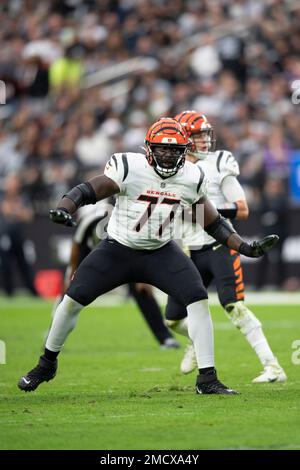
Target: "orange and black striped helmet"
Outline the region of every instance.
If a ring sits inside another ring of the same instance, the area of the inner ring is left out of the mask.
[[[186,110],[176,115],[174,119],[178,121],[186,130],[186,131],[189,136],[195,134],[213,129],[211,125],[207,119],[205,115],[201,115],[201,114],[193,110]]]
[[[146,155],[149,164],[154,167],[155,171],[164,178],[172,176],[184,165],[186,151],[189,144],[189,139],[185,129],[179,122],[174,119],[163,117],[154,123],[149,129],[145,137]]]
[[[214,129],[205,116],[193,110],[186,110],[176,115],[174,119],[176,120],[185,128],[188,135],[191,139],[191,143],[189,151],[190,153],[198,158],[205,158],[209,152],[214,151],[215,143],[216,141],[214,137]],[[197,150],[196,146],[193,140],[193,136],[204,132],[207,140],[206,149],[204,150]]]

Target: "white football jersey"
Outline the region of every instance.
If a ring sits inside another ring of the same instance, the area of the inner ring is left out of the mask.
[[[205,159],[197,161],[195,165],[203,170],[208,181],[207,194],[207,198],[213,203],[216,208],[224,206],[227,201],[222,191],[222,182],[225,177],[230,175],[236,177],[239,175],[239,165],[231,153],[225,150],[220,150],[209,154]],[[203,245],[213,244],[216,240],[213,238],[200,228],[200,231],[195,229],[192,223],[185,222],[183,244],[195,249],[199,248]]]
[[[135,249],[158,249],[175,237],[174,220],[179,217],[181,212],[199,200],[205,193],[206,183],[202,169],[188,162],[173,176],[163,180],[149,164],[144,154],[138,153],[119,153],[112,156],[106,165],[104,174],[115,182],[120,187],[120,192],[117,196],[117,201],[108,225],[108,235],[122,244]]]

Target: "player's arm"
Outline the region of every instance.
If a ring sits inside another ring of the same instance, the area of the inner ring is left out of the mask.
[[[227,175],[223,180],[221,184],[221,189],[224,196],[228,202],[223,206],[217,208],[218,211],[223,217],[232,219],[243,220],[248,219],[249,211],[244,191],[242,187],[237,179],[234,175]]]
[[[278,235],[271,235],[260,241],[255,241],[249,244],[242,239],[236,232],[218,212],[210,201],[204,196],[193,207],[194,212],[199,204],[203,204],[204,216],[203,226],[205,231],[219,242],[224,245],[249,257],[259,257],[261,256],[271,249],[278,240]],[[197,214],[195,214],[195,218],[197,221]]]
[[[50,219],[54,222],[70,226],[76,225],[75,224],[72,219],[72,215],[76,212],[79,207],[90,204],[95,204],[96,202],[116,194],[120,191],[118,184],[110,178],[105,175],[100,175],[76,186],[66,193],[58,203],[57,209],[50,210]]]

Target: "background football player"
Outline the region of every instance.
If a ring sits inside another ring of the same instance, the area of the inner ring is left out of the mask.
[[[241,264],[240,254],[235,251],[223,246],[208,234],[194,229],[192,222],[185,222],[186,227],[183,243],[191,250],[189,255],[202,276],[205,287],[209,286],[211,282],[215,281],[219,300],[231,322],[243,333],[258,357],[264,369],[260,375],[252,380],[256,383],[263,382],[286,381],[286,375],[273,353],[263,332],[261,324],[254,314],[244,303],[244,293],[243,270]],[[239,172],[238,163],[230,152],[225,150],[214,151],[215,142],[213,129],[205,116],[195,111],[182,111],[175,117],[186,129],[192,143],[186,158],[203,170],[208,180],[207,196],[226,219],[246,219],[248,215],[248,208],[243,189],[237,179]],[[187,336],[186,308],[174,299],[169,298],[166,310],[166,321],[169,328]],[[188,373],[195,369],[197,365],[194,348],[191,343],[187,348],[180,367],[183,373]]]
[[[117,200],[107,228],[108,236],[80,264],[62,301],[57,307],[47,340],[44,353],[40,358],[37,366],[20,378],[18,385],[21,390],[33,391],[43,382],[54,378],[57,368],[57,357],[67,337],[75,326],[81,309],[103,294],[120,285],[132,282],[144,282],[155,286],[186,306],[188,314],[188,331],[195,348],[199,372],[196,383],[196,392],[200,394],[235,394],[236,392],[219,382],[214,365],[213,330],[206,292],[200,274],[191,260],[187,257],[173,240],[175,215],[178,210],[193,206],[196,210],[202,203],[205,230],[219,242],[250,257],[260,257],[277,242],[278,236],[270,236],[261,241],[255,241],[249,246],[220,215],[206,197],[203,171],[184,159],[190,141],[185,130],[175,119],[163,118],[151,125],[145,139],[146,155],[139,153],[125,153],[113,155],[106,166],[104,173],[76,186],[63,196],[56,209],[50,211],[50,217],[54,222],[73,225],[72,215],[83,205],[94,204],[99,200],[115,195]]]

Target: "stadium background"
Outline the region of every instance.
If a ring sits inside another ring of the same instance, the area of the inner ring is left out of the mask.
[[[300,8],[295,1],[194,1],[73,0],[37,2],[16,0],[11,2],[0,1],[1,28],[0,77],[6,88],[6,104],[0,105],[0,177],[2,198],[5,197],[5,180],[12,174],[16,174],[20,182],[20,192],[34,208],[35,220],[25,227],[26,253],[35,271],[64,267],[66,260],[66,249],[58,250],[57,246],[71,239],[71,232],[52,227],[47,222],[48,208],[54,207],[60,195],[72,186],[98,173],[113,152],[134,151],[141,145],[148,125],[162,115],[171,116],[184,109],[195,109],[208,115],[216,130],[218,148],[231,150],[240,164],[241,173],[240,180],[245,188],[251,212],[249,221],[239,225],[239,229],[245,237],[262,236],[269,226],[282,237],[283,247],[271,259],[270,273],[266,272],[266,283],[293,290],[299,286],[298,276],[300,264],[299,208],[300,204],[300,107],[296,81],[300,75]],[[258,287],[256,264],[245,268],[247,282]],[[277,270],[282,276],[272,276]]]
[[[63,270],[67,262],[72,230],[49,222],[48,211],[69,188],[99,172],[112,152],[136,150],[142,144],[147,125],[162,115],[172,115],[186,108],[194,108],[208,115],[217,130],[217,148],[231,150],[240,164],[242,183],[246,191],[251,213],[249,220],[240,223],[239,230],[248,240],[272,231],[281,235],[282,250],[272,252],[269,267],[255,261],[244,263],[247,285],[254,290],[247,295],[248,304],[262,322],[265,333],[288,376],[287,383],[254,385],[250,381],[258,374],[260,365],[243,337],[227,320],[213,293],[210,297],[215,334],[216,366],[223,381],[241,392],[234,400],[225,397],[197,396],[194,392],[194,376],[179,374],[179,364],[184,350],[161,351],[134,305],[124,301],[124,292],[117,292],[112,305],[104,299],[86,309],[60,357],[59,373],[53,382],[44,385],[34,394],[21,394],[15,383],[39,355],[49,323],[52,301],[21,295],[0,298],[0,449],[300,449],[299,420],[299,350],[300,186],[300,85],[300,1],[286,0],[110,0],[22,0],[0,1],[0,251],[7,246],[6,227],[12,219],[24,237],[26,255],[35,273],[50,269]],[[15,212],[7,208],[6,199],[12,193],[23,202],[25,209],[33,208],[33,219],[21,224]],[[259,273],[269,288],[299,291],[295,293],[256,292]],[[25,287],[14,266],[15,281],[19,287]],[[50,285],[49,276],[44,283],[44,288]]]

